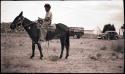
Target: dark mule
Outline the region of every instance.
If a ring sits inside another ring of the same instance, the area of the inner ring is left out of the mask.
[[[40,29],[37,27],[38,23],[33,22],[28,19],[24,17],[23,16],[23,12],[21,12],[14,20],[10,26],[11,29],[14,29],[21,25],[22,25],[29,35],[32,40],[32,54],[31,58],[35,57],[34,56],[35,46],[35,44],[37,44],[40,54],[40,58],[41,60],[43,56],[42,52],[42,48],[39,41],[40,40],[40,36],[41,32],[40,34]],[[67,59],[69,55],[69,32],[68,27],[63,24],[59,23],[60,24],[56,24],[56,29],[54,33],[49,31],[47,34],[46,39],[46,41],[53,39],[54,37],[58,35],[60,37],[61,47],[61,51],[60,58],[62,58],[64,47],[66,47],[66,57],[65,58]],[[63,29],[62,27],[63,26],[66,28],[68,29]]]

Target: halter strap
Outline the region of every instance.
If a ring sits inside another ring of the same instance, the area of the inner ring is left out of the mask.
[[[31,21],[32,22],[23,26],[26,27],[30,26],[33,22]],[[22,24],[25,18],[24,16],[23,19]]]
[[[22,25],[24,18],[22,15],[22,19],[19,23],[21,24],[22,27]],[[16,29],[18,27],[16,24]]]

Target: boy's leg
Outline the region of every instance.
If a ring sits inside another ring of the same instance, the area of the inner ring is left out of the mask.
[[[41,34],[40,39],[41,41],[45,41],[46,39],[45,40],[47,33],[47,32],[46,28],[41,28]]]
[[[51,23],[49,22],[51,21],[43,21],[43,23],[41,29],[41,38],[39,38],[43,41],[47,40],[46,39],[46,38],[48,27]]]

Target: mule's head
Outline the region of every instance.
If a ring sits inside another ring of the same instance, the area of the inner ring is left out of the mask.
[[[10,27],[12,29],[14,29],[22,24],[24,18],[23,17],[23,10],[14,20],[11,24]]]

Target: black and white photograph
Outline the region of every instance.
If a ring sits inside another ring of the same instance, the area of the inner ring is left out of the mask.
[[[1,31],[1,73],[124,73],[124,45],[125,47],[124,41],[125,35],[124,12],[124,0],[67,0],[35,0],[37,1],[29,0],[2,0],[1,3],[1,27],[0,25]]]

